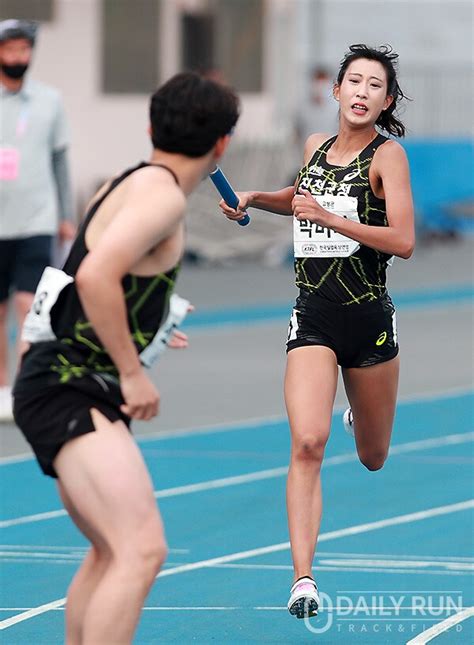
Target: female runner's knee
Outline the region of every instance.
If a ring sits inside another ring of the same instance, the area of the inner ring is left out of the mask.
[[[327,442],[326,433],[312,431],[311,433],[307,432],[293,439],[292,452],[293,458],[299,461],[321,463],[323,459],[325,447]]]

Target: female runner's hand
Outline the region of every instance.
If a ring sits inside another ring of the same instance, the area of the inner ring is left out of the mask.
[[[239,199],[238,209],[231,208],[223,199],[219,202],[219,206],[228,219],[235,221],[241,220],[246,215],[245,210],[251,205],[252,193],[250,192],[237,192],[236,194]]]
[[[319,225],[327,228],[331,228],[331,222],[334,222],[334,214],[321,207],[310,192],[304,189],[299,189],[299,192],[293,197],[292,204],[293,213],[297,220],[308,220]]]

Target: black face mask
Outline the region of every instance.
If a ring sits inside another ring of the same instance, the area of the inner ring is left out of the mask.
[[[22,78],[28,68],[28,65],[20,64],[13,65],[9,65],[1,64],[0,68],[3,73],[6,76],[11,79],[17,80]]]

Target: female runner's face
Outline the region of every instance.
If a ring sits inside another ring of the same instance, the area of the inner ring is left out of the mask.
[[[340,86],[336,85],[334,89],[334,95],[340,104],[340,120],[344,120],[353,126],[360,127],[374,126],[382,110],[387,108],[394,98],[387,96],[387,79],[385,70],[382,64],[377,61],[361,58],[354,61],[349,65]]]

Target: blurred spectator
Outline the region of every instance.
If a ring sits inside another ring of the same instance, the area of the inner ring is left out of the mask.
[[[295,119],[295,148],[298,152],[295,169],[291,171],[287,181],[288,185],[292,185],[301,167],[300,151],[304,148],[306,141],[311,134],[316,133],[335,134],[338,129],[338,104],[334,98],[333,93],[334,81],[326,68],[319,66],[312,69],[310,80],[302,100],[299,104]]]
[[[333,80],[328,70],[322,67],[317,67],[312,70],[310,83],[308,89],[304,98],[300,105],[296,118],[296,128],[300,146],[304,144],[308,137],[315,132],[331,134],[337,133],[338,125],[338,105],[333,96]]]
[[[38,26],[30,21],[10,19],[0,22],[0,308],[0,420],[7,421],[12,419],[11,398],[8,375],[8,359],[7,309],[10,296],[14,292],[13,301],[19,330],[32,303],[35,290],[44,267],[49,264],[53,238],[57,234],[61,241],[70,240],[75,234],[69,167],[67,156],[68,139],[65,117],[61,97],[56,89],[31,80],[25,80],[25,74],[30,64]],[[58,225],[58,210],[61,217]]]

